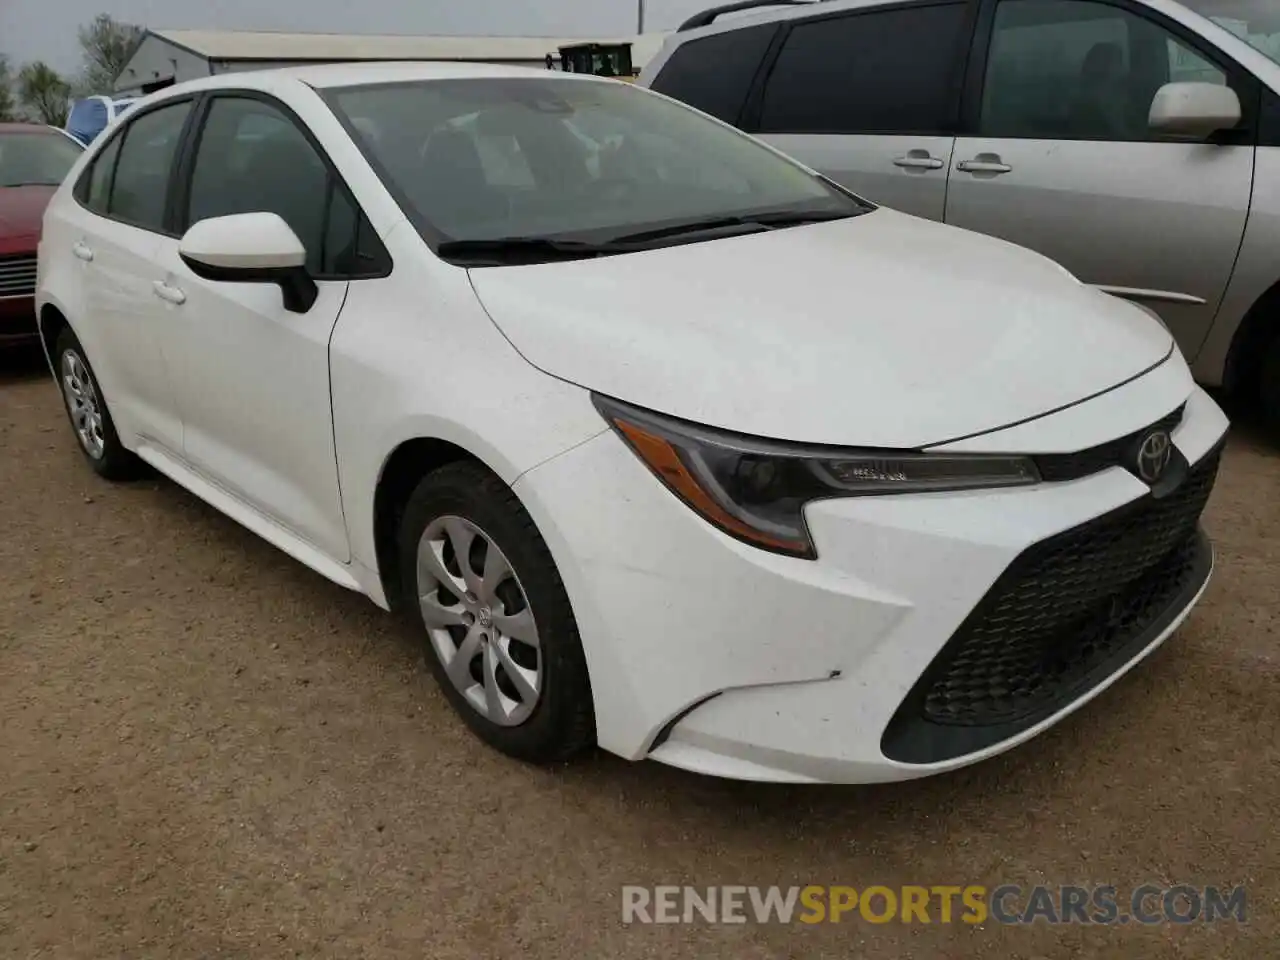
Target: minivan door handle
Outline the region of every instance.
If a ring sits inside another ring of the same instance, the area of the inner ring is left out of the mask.
[[[895,158],[893,162],[895,166],[906,169],[916,169],[927,170],[940,169],[945,165],[941,159],[931,157],[927,150],[917,149],[909,151],[907,155]]]
[[[82,241],[78,241],[73,245],[72,250],[74,256],[83,261],[90,262],[94,259],[94,254],[91,248],[86,245]]]
[[[957,164],[957,169],[963,172],[993,174],[997,175],[1011,172],[1013,168],[1009,165],[1003,162],[1001,157],[997,154],[991,153],[981,153],[971,160],[962,161]]]
[[[155,281],[153,284],[153,289],[156,295],[161,299],[172,304],[179,305],[185,303],[186,295],[181,289],[174,287],[163,281]]]

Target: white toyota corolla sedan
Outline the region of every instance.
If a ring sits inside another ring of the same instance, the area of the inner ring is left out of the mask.
[[[1213,554],[1198,521],[1214,483],[1228,420],[1192,379],[1168,332],[1148,312],[1082,285],[1056,264],[1019,247],[874,207],[768,147],[679,103],[617,81],[500,67],[394,64],[223,75],[150,95],[82,158],[47,210],[39,262],[38,301],[41,335],[87,463],[111,480],[149,464],[321,574],[417,622],[432,670],[460,716],[491,746],[532,762],[559,761],[592,746],[714,775],[758,780],[869,782],[918,777],[970,764],[1030,739],[1097,695],[1156,648],[1186,616],[1209,580]]]

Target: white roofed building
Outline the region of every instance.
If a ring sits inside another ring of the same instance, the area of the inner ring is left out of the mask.
[[[665,38],[663,34],[608,38],[564,38],[501,36],[430,36],[323,34],[197,30],[148,30],[116,81],[117,95],[142,95],[178,82],[222,73],[330,62],[389,61],[413,60],[492,63],[544,67],[549,54],[559,63],[558,50],[561,46],[589,42],[608,44],[631,43],[633,65],[638,70],[657,52]]]

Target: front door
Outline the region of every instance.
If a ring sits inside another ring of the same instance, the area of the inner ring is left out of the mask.
[[[1193,359],[1207,334],[1230,279],[1249,213],[1255,152],[1247,130],[1221,136],[1214,142],[1177,142],[1150,131],[1147,120],[1154,94],[1167,81],[1197,81],[1236,86],[1248,111],[1250,83],[1188,37],[1120,5],[1084,0],[997,0],[974,135],[957,139],[946,202],[946,222],[1030,247],[1063,264],[1081,280],[1145,302],[1163,316],[1185,354]]]
[[[274,285],[213,282],[196,277],[179,258],[177,239],[162,244],[156,277],[169,314],[169,336],[166,342],[184,416],[184,453],[189,465],[279,525],[340,563],[350,558],[340,499],[331,412],[328,353],[330,337],[346,296],[347,280],[324,280],[326,228],[344,202],[325,163],[292,118],[270,102],[250,97],[220,96],[211,101],[190,171],[188,211],[180,219],[186,226],[210,217],[252,212],[277,212],[293,229],[308,251],[308,265],[319,286],[319,298],[305,315],[286,311],[280,289]]]

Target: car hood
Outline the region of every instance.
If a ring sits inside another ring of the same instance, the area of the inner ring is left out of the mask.
[[[711,426],[764,437],[812,443],[907,448],[941,443],[1038,417],[1106,391],[1160,364],[1174,348],[1169,333],[1145,311],[1075,281],[1065,270],[1037,253],[991,238],[882,209],[856,218],[596,259],[471,270],[472,285],[495,323],[528,361],[549,374],[639,406]]]
[[[17,239],[37,238],[41,235],[43,214],[56,190],[57,186],[32,185],[28,186],[0,188],[0,243]]]

